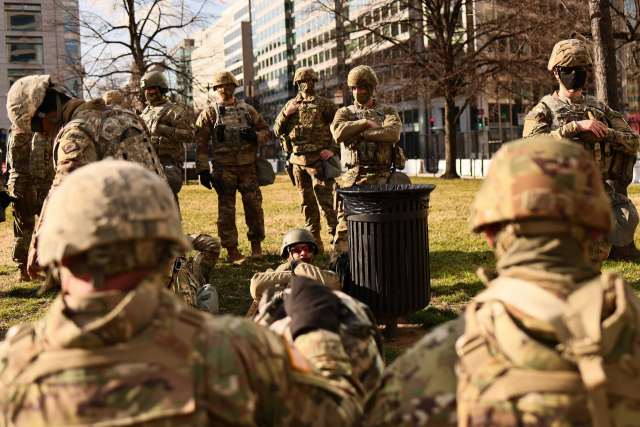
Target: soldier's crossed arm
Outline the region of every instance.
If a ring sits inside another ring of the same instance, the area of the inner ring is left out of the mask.
[[[547,134],[551,133],[551,128],[552,120],[550,116],[550,112],[544,104],[538,103],[525,117],[525,122],[523,132],[523,138],[525,138],[542,134]]]
[[[169,138],[175,142],[183,144],[189,144],[193,142],[195,137],[195,127],[191,120],[181,108],[176,108],[163,116],[156,128],[156,129],[160,134]]]
[[[211,138],[211,134],[216,120],[216,114],[212,105],[209,105],[202,111],[195,124],[196,162],[196,172],[199,173],[205,171],[209,171],[209,142]]]
[[[640,137],[636,132],[632,130],[624,118],[621,113],[620,113],[607,107],[605,109],[605,113],[611,124],[612,128],[608,128],[609,134],[606,139],[606,140],[611,142],[612,146],[617,150],[632,155],[636,154],[638,150],[640,142]]]
[[[267,123],[257,111],[251,106],[247,104],[247,108],[251,117],[253,124],[252,128],[257,134],[257,146],[260,147],[264,146],[270,138],[270,134],[269,127]]]
[[[361,132],[369,128],[366,119],[350,121],[349,118],[349,111],[344,107],[338,110],[330,127],[333,136],[337,143],[341,143],[353,139]]]
[[[364,131],[364,139],[372,141],[390,143],[395,143],[399,141],[402,129],[402,122],[395,107],[387,106],[385,109],[386,116],[382,126],[378,128],[370,128]]]

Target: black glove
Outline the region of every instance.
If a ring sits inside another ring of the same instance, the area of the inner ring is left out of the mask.
[[[12,202],[16,202],[18,201],[18,197],[14,197],[12,196],[8,193],[4,191],[3,191],[1,192],[0,193],[0,206],[3,210],[4,209],[9,206]]]
[[[339,297],[333,293],[331,289],[314,280],[296,275],[289,283],[289,287],[292,293],[285,299],[285,312],[291,317],[290,328],[293,339],[297,338],[299,335],[319,329],[324,329],[333,332],[338,333],[339,329],[339,322],[338,311]]]
[[[212,189],[213,178],[210,172],[208,171],[203,171],[198,174],[200,182],[201,185],[210,190]]]
[[[225,132],[224,134],[225,129],[225,125],[219,125],[215,127],[216,137],[218,142],[225,142]]]
[[[295,270],[297,266],[302,262],[298,260],[295,260],[290,262],[290,268],[292,272],[294,272],[294,276],[295,274]]]
[[[253,129],[245,128],[240,130],[240,136],[241,138],[251,142],[257,142],[257,134]]]

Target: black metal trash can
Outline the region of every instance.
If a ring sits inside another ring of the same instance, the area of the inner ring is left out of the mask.
[[[348,226],[350,274],[352,283],[348,291],[351,296],[369,305],[379,322],[393,325],[397,316],[421,310],[430,303],[430,280],[428,226],[428,213],[430,194],[437,186],[428,184],[404,184],[402,185],[378,185],[354,186],[338,190],[344,201],[344,208]]]

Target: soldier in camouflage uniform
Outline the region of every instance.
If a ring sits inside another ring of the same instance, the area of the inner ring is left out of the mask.
[[[116,90],[110,90],[105,93],[102,98],[105,102],[105,104],[110,105],[110,104],[122,107],[124,108],[124,97],[121,92],[120,92]]]
[[[284,151],[291,154],[290,161],[297,186],[300,193],[301,206],[306,220],[305,227],[313,233],[320,253],[324,253],[324,246],[320,235],[321,227],[319,204],[329,228],[329,232],[333,237],[338,221],[336,212],[333,206],[333,190],[334,178],[326,177],[323,162],[339,153],[339,148],[333,141],[329,126],[334,119],[337,108],[333,102],[317,94],[314,85],[319,79],[312,68],[304,67],[296,71],[293,83],[299,86],[299,94],[287,102],[276,119],[274,126],[274,134],[281,139]]]
[[[560,85],[560,89],[551,95],[547,95],[526,115],[523,136],[527,137],[544,134],[550,134],[556,138],[571,140],[585,147],[593,156],[600,168],[607,193],[613,198],[622,196],[614,196],[614,191],[606,181],[620,179],[631,183],[636,156],[640,142],[639,136],[632,130],[619,112],[613,110],[592,96],[583,94],[583,89],[586,82],[587,74],[592,65],[590,53],[583,41],[572,39],[559,42],[554,46],[547,68],[553,72]],[[604,261],[609,255],[612,244],[603,236],[592,248],[591,262],[600,270]]]
[[[321,285],[304,278],[294,279],[285,308],[291,319],[289,339],[253,322],[228,316],[215,317],[190,309],[179,299],[162,289],[166,262],[191,248],[182,231],[179,214],[172,192],[158,176],[130,162],[106,160],[73,172],[50,199],[51,212],[44,223],[38,245],[42,263],[51,267],[63,290],[41,322],[13,327],[0,347],[0,425],[39,427],[56,425],[179,426],[353,426],[360,420],[363,391],[339,336],[338,298]]]
[[[154,71],[144,75],[141,80],[141,86],[145,93],[147,104],[141,115],[149,129],[152,144],[159,158],[170,186],[178,202],[177,195],[182,186],[182,163],[184,159],[184,145],[194,143],[195,131],[192,120],[181,106],[170,101],[166,96],[169,89],[168,82],[162,72]]]
[[[211,298],[217,299],[217,292],[213,286],[209,284],[209,279],[219,257],[221,249],[221,245],[219,240],[207,234],[200,234],[196,236],[187,235],[194,249],[200,252],[196,257],[182,256],[175,259],[168,288],[175,294],[183,298],[184,302],[191,308],[218,314],[211,306],[212,301],[207,301]],[[215,297],[212,295],[215,291]]]
[[[218,72],[214,77],[214,87],[221,99],[213,102],[203,110],[196,122],[196,169],[202,185],[209,189],[214,188],[218,195],[218,232],[223,248],[227,249],[230,262],[241,264],[248,260],[238,250],[238,234],[236,226],[236,191],[240,192],[244,206],[246,223],[248,227],[247,237],[252,247],[251,259],[262,259],[261,242],[265,239],[264,216],[262,205],[262,194],[258,183],[256,169],[256,148],[264,146],[268,141],[270,136],[268,124],[253,107],[232,96],[239,84],[231,72]],[[209,164],[209,142],[213,144],[213,176]]]
[[[54,173],[53,169],[52,144],[50,138],[43,138],[40,133],[29,134],[13,126],[9,129],[7,148],[8,153],[7,162],[10,166],[9,189],[17,199],[13,204],[13,213],[14,217],[13,232],[12,256],[13,260],[18,266],[19,281],[24,282],[30,281],[27,269],[29,247],[36,222],[36,215],[39,215],[52,183]]]
[[[373,97],[378,80],[374,70],[367,66],[359,66],[352,69],[348,76],[348,85],[351,89],[355,100],[353,105],[339,109],[331,126],[333,136],[337,142],[341,144],[342,162],[349,169],[342,177],[345,186],[386,184],[391,176],[391,168],[394,162],[394,145],[399,141],[402,127],[402,123],[397,111],[394,107],[382,103]],[[344,211],[341,207],[338,212],[338,224],[331,256],[331,262],[348,250],[347,222],[344,216]]]
[[[89,163],[109,157],[137,162],[166,180],[158,158],[151,146],[146,125],[138,116],[130,111],[114,106],[106,106],[102,97],[89,102],[69,97],[61,86],[53,84],[49,75],[23,77],[15,82],[7,95],[7,107],[9,119],[14,126],[28,133],[39,132],[44,137],[55,137],[53,150],[55,173],[49,196],[53,193],[59,184],[73,171]],[[30,277],[34,280],[42,269],[37,266],[36,233],[32,239],[27,268]],[[46,199],[40,213],[37,231],[45,216],[47,202]]]
[[[496,254],[498,275],[480,270],[479,275],[489,288],[472,299],[461,317],[432,331],[390,366],[364,408],[368,426],[612,426],[635,425],[640,415],[640,379],[628,367],[640,365],[640,300],[616,273],[599,274],[588,259],[594,236],[609,233],[613,226],[612,210],[597,167],[590,154],[577,144],[542,136],[507,144],[497,152],[487,176],[474,201],[471,217],[472,230],[485,233]]]

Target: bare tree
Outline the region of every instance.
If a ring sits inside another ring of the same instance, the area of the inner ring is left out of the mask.
[[[171,54],[171,48],[196,28],[208,25],[212,16],[206,12],[206,6],[210,4],[210,0],[123,0],[93,1],[79,12],[63,0],[55,0],[57,6],[68,14],[77,14],[77,25],[70,26],[68,22],[57,22],[64,27],[66,32],[75,32],[81,36],[84,48],[79,61],[67,61],[74,73],[82,79],[84,89],[91,95],[107,86],[116,86],[121,90],[125,87],[125,96],[130,97],[134,104],[143,105],[145,96],[140,89],[140,79],[148,71],[152,69],[168,70],[181,78],[192,79],[184,69],[183,58]]]
[[[564,0],[559,2],[543,0],[496,0],[492,1],[470,0],[405,0],[399,1],[382,0],[374,2],[358,13],[345,14],[345,28],[351,35],[351,45],[347,47],[347,56],[352,57],[352,66],[360,63],[375,64],[382,81],[378,94],[390,102],[398,102],[405,92],[422,99],[439,98],[444,99],[445,167],[444,178],[456,178],[456,126],[465,108],[476,100],[479,93],[490,91],[499,95],[500,91],[520,93],[526,88],[527,95],[533,99],[538,94],[529,87],[552,84],[546,65],[551,48],[558,39],[585,33],[584,16],[574,11],[585,5],[578,0]]]

